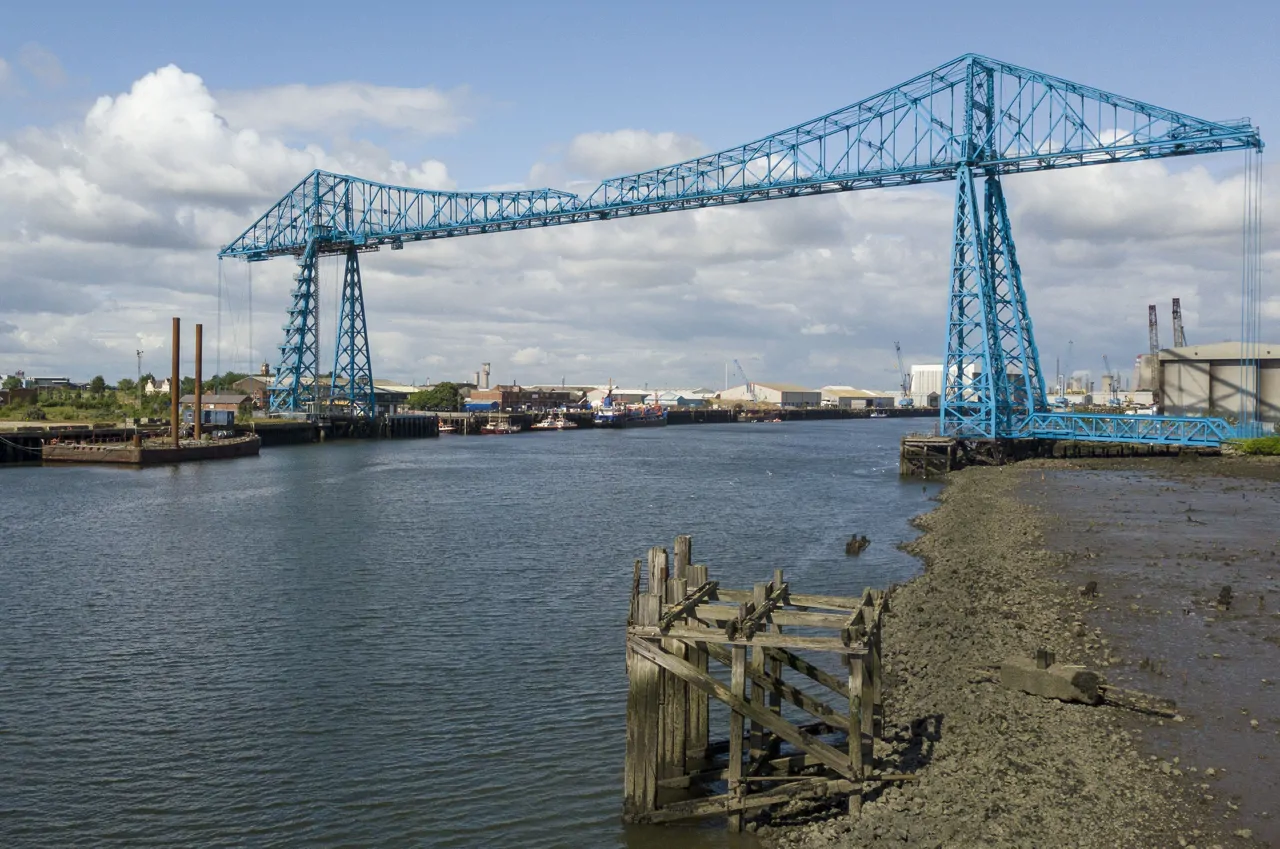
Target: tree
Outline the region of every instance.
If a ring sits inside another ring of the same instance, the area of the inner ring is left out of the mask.
[[[136,393],[138,387],[134,380],[128,377],[119,379],[117,386],[117,391],[122,393],[129,394]]]
[[[105,391],[106,386],[104,378],[102,375],[96,375],[91,380],[89,386],[91,394],[97,397],[101,397]]]
[[[408,401],[410,408],[418,410],[440,410],[455,411],[459,408],[460,396],[457,384],[450,382],[441,382],[430,389],[417,392],[412,394]]]
[[[11,375],[4,381],[3,388],[8,391],[11,391],[22,388],[22,380],[15,375]]]

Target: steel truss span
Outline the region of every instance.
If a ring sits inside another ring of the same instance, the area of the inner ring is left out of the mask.
[[[852,105],[747,144],[659,168],[605,180],[586,196],[550,188],[505,192],[448,192],[390,185],[322,171],[311,172],[219,254],[255,261],[290,255],[301,263],[328,254],[346,254],[358,285],[344,287],[343,316],[352,316],[368,364],[357,252],[421,241],[818,194],[955,180],[957,184],[942,428],[949,435],[994,438],[1026,434],[1031,417],[1047,413],[1043,380],[1001,182],[1003,175],[1238,150],[1263,149],[1259,131],[1247,120],[1209,121],[970,53]],[[297,387],[316,385],[315,357],[306,346],[315,288],[299,277],[272,408],[296,412],[307,398]]]

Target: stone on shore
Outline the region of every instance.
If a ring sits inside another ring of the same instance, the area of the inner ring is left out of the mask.
[[[1101,679],[1099,675],[1082,666],[1062,664],[1054,664],[1046,668],[1038,668],[1035,659],[1016,657],[1007,659],[1002,663],[1000,673],[1001,682],[1004,686],[1033,695],[1069,702],[1096,705],[1101,701],[1099,686]]]

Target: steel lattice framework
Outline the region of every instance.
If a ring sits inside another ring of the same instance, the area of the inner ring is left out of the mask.
[[[305,346],[315,276],[304,273],[321,255],[346,253],[350,270],[356,251],[421,241],[818,194],[955,180],[957,185],[942,427],[951,436],[1056,436],[1062,429],[1048,424],[1044,384],[1000,178],[1008,174],[1262,148],[1260,133],[1248,120],[1208,121],[971,53],[850,106],[747,144],[663,167],[605,180],[586,197],[550,188],[507,192],[450,192],[401,187],[320,171],[312,172],[219,254],[257,261],[289,254],[302,264],[273,397],[273,409],[300,410],[298,386],[315,384],[315,358]],[[338,349],[354,347],[354,331],[344,323]],[[363,305],[351,300],[352,314],[363,335]]]

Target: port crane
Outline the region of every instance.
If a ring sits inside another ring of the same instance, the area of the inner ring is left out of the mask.
[[[755,404],[758,400],[754,386],[747,376],[743,368],[737,358],[733,358],[733,362],[738,372],[743,379],[748,397]]]
[[[1217,418],[1100,416],[1051,411],[1002,185],[1007,175],[1234,151],[1256,158],[1264,147],[1258,129],[1247,119],[1211,121],[981,55],[966,54],[862,100],[745,144],[653,169],[606,179],[586,196],[557,189],[463,192],[404,187],[315,169],[218,253],[255,262],[290,256],[298,266],[270,406],[274,413],[314,410],[321,399],[318,262],[325,255],[346,257],[329,398],[358,416],[374,415],[372,374],[359,255],[382,248],[401,250],[409,243],[842,192],[953,181],[955,188],[940,433],[961,438],[1037,437],[1215,446],[1236,433],[1226,421]],[[1246,241],[1246,251],[1260,252],[1255,242]]]
[[[894,346],[897,362],[897,369],[900,380],[900,385],[901,395],[898,404],[901,407],[910,407],[913,403],[910,397],[911,385],[911,375],[905,368],[900,345],[898,341],[894,341]]]

